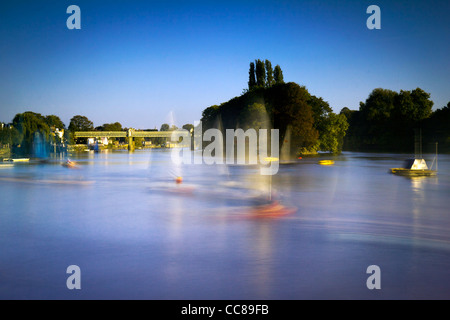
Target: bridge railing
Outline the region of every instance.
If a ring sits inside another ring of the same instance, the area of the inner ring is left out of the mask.
[[[116,137],[118,138],[123,137],[127,137],[127,132],[123,131],[77,131],[79,132],[74,132],[74,137],[77,138],[92,138],[111,137]]]
[[[74,133],[74,138],[100,138],[104,137],[113,138],[124,138],[128,137],[145,138],[143,137],[156,138],[160,137],[171,138],[173,131],[116,131],[79,131]],[[180,133],[180,136],[185,136],[189,134],[185,131],[175,131],[175,133]]]

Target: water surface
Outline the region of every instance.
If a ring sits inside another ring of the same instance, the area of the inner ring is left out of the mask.
[[[176,168],[170,160],[170,151],[150,151],[95,153],[83,154],[73,158],[78,164],[78,169],[65,169],[58,160],[42,163],[16,164],[13,168],[0,168],[0,299],[450,299],[450,217],[449,212],[450,156],[440,156],[438,176],[412,179],[388,174],[389,168],[401,165],[406,155],[348,153],[335,157],[335,166],[321,166],[317,164],[319,158],[305,158],[291,164],[283,164],[271,183],[279,201],[286,207],[296,207],[296,213],[276,218],[254,218],[248,213],[268,195],[270,178],[259,176],[257,167],[190,165]],[[66,267],[77,264],[81,270],[81,290],[68,290],[66,286]],[[381,270],[381,290],[368,290],[366,268],[377,264]],[[177,186],[173,181],[175,176],[183,176],[183,183]],[[427,158],[430,165],[433,156]]]

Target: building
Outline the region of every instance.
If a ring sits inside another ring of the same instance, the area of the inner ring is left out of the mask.
[[[87,140],[87,144],[88,146],[92,146],[98,143],[100,145],[107,145],[109,144],[109,140],[108,137],[102,137],[98,138],[88,138]]]

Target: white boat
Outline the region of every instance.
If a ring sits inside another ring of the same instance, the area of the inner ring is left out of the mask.
[[[425,160],[423,159],[413,158],[415,159],[410,159],[406,160],[403,168],[393,168],[391,169],[391,173],[399,175],[410,176],[432,176],[436,175],[437,171],[435,170],[430,170],[427,165]]]

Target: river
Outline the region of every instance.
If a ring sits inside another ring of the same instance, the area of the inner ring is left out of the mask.
[[[170,151],[156,149],[152,151],[89,153],[72,156],[78,167],[72,169],[62,166],[60,161],[20,163],[0,169],[0,299],[327,299],[450,299],[450,155],[440,155],[438,176],[412,179],[390,174],[387,170],[401,165],[406,155],[394,154],[345,153],[327,158],[336,161],[333,166],[320,166],[316,157],[302,159],[290,164],[282,164],[274,177],[260,176],[257,168],[248,166],[198,165],[174,166]],[[268,196],[269,184],[281,206],[295,210],[287,215],[266,217],[251,214],[262,198]],[[80,289],[69,290],[65,282],[71,274],[66,272],[70,265],[78,265]],[[378,265],[380,289],[369,289],[367,267]],[[184,179],[180,185],[173,181],[178,175]],[[429,165],[435,155],[426,155]]]

